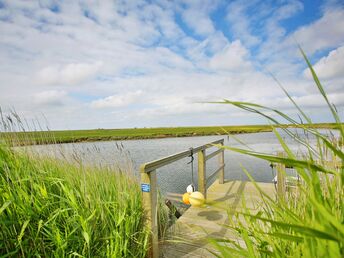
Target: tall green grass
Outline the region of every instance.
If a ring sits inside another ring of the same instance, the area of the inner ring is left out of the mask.
[[[125,175],[117,173],[105,168],[91,168],[47,158],[36,158],[30,157],[26,154],[20,154],[3,145],[0,145],[0,254],[4,257],[114,257],[145,257],[148,246],[148,237],[149,233],[144,226],[144,212],[142,207],[140,190],[136,181]]]
[[[213,239],[212,241],[221,254],[213,254],[221,257],[344,257],[344,171],[343,167],[344,157],[343,147],[344,131],[336,107],[330,102],[322,85],[303,51],[301,50],[313,77],[316,86],[328,107],[328,111],[332,114],[338,134],[337,139],[323,135],[317,129],[304,125],[302,121],[312,125],[312,120],[297,104],[283,88],[286,94],[299,112],[300,122],[294,119],[281,111],[257,104],[225,100],[221,103],[233,105],[247,111],[255,113],[264,117],[270,121],[276,136],[286,156],[280,156],[227,146],[227,149],[276,163],[281,163],[295,168],[301,180],[294,191],[286,192],[285,198],[277,198],[267,195],[256,185],[261,193],[263,203],[259,210],[254,212],[249,209],[236,213],[233,220],[227,225],[238,237],[242,241],[236,241],[228,239]],[[306,151],[302,156],[296,154],[287,145],[276,128],[281,128],[290,136],[305,147]],[[305,134],[315,137],[317,144],[313,145],[304,137],[300,136],[288,128],[280,127],[281,120],[304,130]]]

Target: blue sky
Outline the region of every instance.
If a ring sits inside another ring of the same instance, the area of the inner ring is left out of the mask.
[[[339,113],[343,118],[344,92],[344,6],[340,1],[157,1],[9,1],[0,0],[0,91],[0,105],[5,111],[14,108],[20,115],[28,120],[45,117],[51,129],[108,128],[244,124],[266,123],[268,121],[229,106],[209,104],[203,102],[227,99],[259,103],[280,109],[296,117],[297,113],[270,74],[273,74],[303,108],[318,122],[332,121],[324,102],[314,86],[296,44],[301,45],[312,62],[329,95],[330,100],[337,106]]]

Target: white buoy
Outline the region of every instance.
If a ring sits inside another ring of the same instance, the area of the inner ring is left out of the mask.
[[[189,201],[192,206],[198,207],[202,206],[205,202],[205,199],[202,193],[197,191],[190,194],[189,199]]]
[[[277,174],[272,181],[275,185],[276,184],[278,183],[277,176]]]
[[[194,188],[193,184],[189,184],[191,185],[188,185],[186,189],[187,193],[191,194],[192,193],[195,191],[195,186]]]

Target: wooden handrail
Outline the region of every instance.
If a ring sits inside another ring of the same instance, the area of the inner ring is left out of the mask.
[[[179,160],[183,158],[188,157],[191,155],[191,149],[189,150],[180,152],[163,158],[146,163],[142,164],[140,167],[140,172],[143,173],[150,173],[150,172],[169,164]],[[195,154],[200,151],[212,147],[217,144],[223,144],[224,141],[225,140],[222,139],[209,143],[205,145],[199,146],[195,148],[192,148],[192,152]]]
[[[151,231],[150,241],[151,245],[149,250],[148,257],[159,257],[158,238],[158,227],[157,214],[158,210],[157,189],[157,183],[156,170],[162,167],[184,158],[189,157],[193,154],[198,154],[198,189],[204,196],[206,199],[206,186],[210,179],[206,177],[206,161],[216,156],[219,156],[219,168],[209,177],[212,178],[219,173],[219,183],[224,184],[224,151],[221,147],[224,143],[224,138],[207,144],[171,155],[160,159],[145,163],[140,166],[141,182],[141,188],[144,208],[145,208],[147,220],[146,221],[147,226]],[[205,150],[212,147],[218,147],[219,149],[208,155],[205,155]]]
[[[214,153],[209,154],[206,156],[206,160],[208,160],[214,157],[219,154],[223,151],[225,151],[223,149],[219,149],[213,152]]]
[[[209,176],[208,177],[206,180],[206,183],[208,183],[212,180],[214,176],[218,174],[223,168],[224,170],[225,164],[222,165]]]

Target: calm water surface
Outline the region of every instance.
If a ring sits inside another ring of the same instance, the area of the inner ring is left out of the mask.
[[[239,147],[244,147],[228,136],[204,136],[200,137],[194,137],[172,138],[141,140],[135,140],[98,142],[54,145],[36,146],[32,147],[40,153],[49,153],[57,156],[61,156],[61,152],[69,159],[80,159],[82,162],[94,165],[105,165],[118,166],[122,168],[126,171],[131,170],[134,176],[139,176],[139,168],[140,164],[182,151],[220,139],[225,139],[225,145]],[[229,151],[225,151],[225,179],[249,180],[242,170],[241,166],[245,167],[251,174],[256,181],[263,182],[272,182],[274,171],[270,168],[269,163],[258,159]],[[181,193],[185,192],[186,186],[192,182],[191,169],[189,162],[191,158],[186,158],[162,168],[157,171],[158,183],[160,190],[164,193],[168,192]],[[242,134],[235,136],[241,141],[254,150],[269,153],[273,153],[282,149],[273,133],[268,132],[266,133]],[[216,157],[207,162],[207,174],[210,175],[218,166]],[[299,150],[300,146],[291,139],[285,133],[281,132],[282,136],[292,149]],[[197,155],[195,155],[194,166],[194,182],[197,186]],[[214,149],[208,149],[206,153],[211,153]]]

